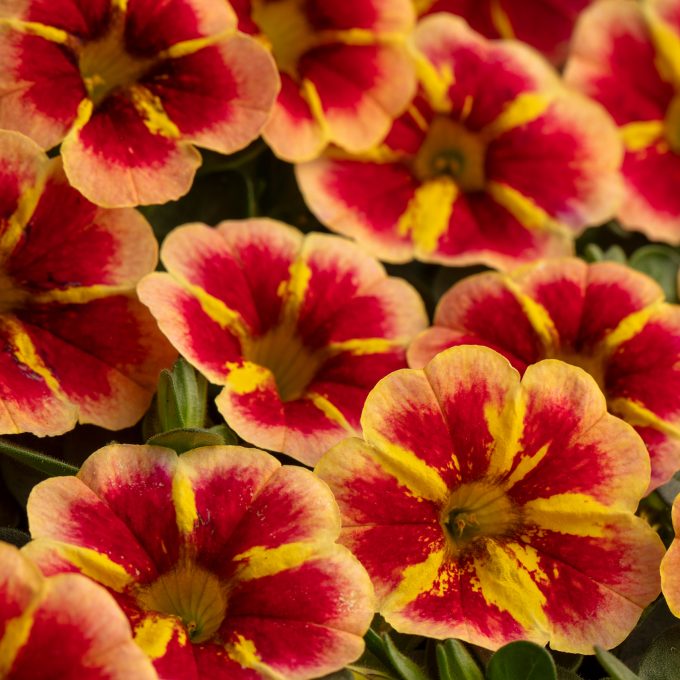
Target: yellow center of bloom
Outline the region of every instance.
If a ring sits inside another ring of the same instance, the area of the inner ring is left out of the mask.
[[[245,342],[243,349],[244,359],[269,369],[274,376],[281,400],[285,402],[295,400],[301,397],[321,366],[322,361],[319,355],[307,348],[297,334],[294,324],[282,323],[262,336],[248,338]]]
[[[447,176],[451,177],[463,192],[472,192],[482,190],[485,184],[485,175],[484,168],[486,145],[479,135],[469,131],[463,125],[444,116],[439,116],[434,119],[429,128],[426,137],[413,162],[413,172],[422,182],[436,177]]]
[[[252,6],[252,18],[262,33],[260,39],[271,51],[280,71],[284,72],[293,77],[297,77],[297,66],[300,56],[317,44],[317,39],[314,28],[310,24],[304,10],[302,0],[254,0]]]
[[[665,137],[672,151],[677,154],[680,154],[680,95],[676,95],[672,100],[666,112],[664,124]]]
[[[101,38],[95,41],[83,44],[79,51],[79,69],[89,96],[95,106],[99,104],[115,90],[133,85],[156,63],[156,59],[144,59],[136,58],[128,53],[125,47],[124,26],[122,19],[112,21],[111,29]]]
[[[217,632],[225,617],[227,600],[225,589],[216,576],[210,572],[189,561],[179,563],[173,570],[162,575],[151,584],[142,588],[137,595],[138,604],[144,609],[178,617],[185,625],[190,639],[194,643],[204,642],[212,638]]]
[[[506,535],[516,527],[519,521],[519,514],[517,509],[500,486],[481,481],[463,484],[452,492],[440,516],[440,522],[444,530],[450,548],[456,554],[470,549],[479,538],[493,538]]]

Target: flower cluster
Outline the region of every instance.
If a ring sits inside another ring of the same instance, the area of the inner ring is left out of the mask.
[[[311,680],[347,669],[354,677],[403,675],[423,638],[456,640],[459,661],[470,643],[493,651],[519,640],[574,654],[605,654],[655,615],[640,616],[660,593],[680,618],[680,482],[680,253],[649,239],[680,245],[680,0],[0,0],[0,679]],[[445,644],[435,646],[441,680],[450,680]],[[645,656],[640,677],[653,677]]]

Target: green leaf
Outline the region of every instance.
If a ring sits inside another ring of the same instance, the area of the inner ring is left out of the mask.
[[[436,656],[440,680],[484,680],[482,672],[477,664],[464,645],[459,641],[454,639],[450,639],[437,645],[436,650]]]
[[[618,659],[614,655],[600,647],[595,646],[595,653],[597,658],[604,670],[608,673],[611,680],[641,680],[638,676],[629,669]]]
[[[147,444],[151,445],[160,446],[172,449],[178,454],[182,454],[193,449],[205,446],[225,445],[225,440],[220,434],[201,429],[193,429],[183,428],[161,433],[152,437],[147,440]]]
[[[430,680],[427,674],[413,661],[399,650],[387,633],[383,633],[381,637],[384,642],[384,648],[390,663],[399,676],[400,680]]]
[[[190,366],[184,359],[180,358],[170,371],[166,370],[162,371],[159,380],[156,398],[156,409],[158,426],[161,432],[165,432],[178,429],[201,429],[205,424],[207,409],[207,380]]]
[[[573,670],[558,666],[557,669],[557,680],[582,680],[581,676]]]
[[[625,264],[627,260],[625,252],[620,246],[614,245],[603,251],[601,247],[595,243],[590,243],[584,247],[584,259],[588,262],[596,262],[607,261],[616,262],[621,264]]]
[[[667,246],[653,244],[644,246],[633,253],[629,260],[630,266],[648,275],[655,280],[663,288],[667,301],[678,302],[677,285],[678,270],[680,266],[680,254],[675,250]]]
[[[0,454],[5,456],[32,469],[50,477],[61,476],[69,476],[74,475],[78,472],[78,468],[65,462],[31,449],[15,444],[4,439],[0,439]]]
[[[652,644],[641,663],[638,675],[641,680],[676,680],[680,674],[680,625],[675,625],[662,633]]]
[[[537,644],[525,641],[518,641],[507,644],[500,649],[491,657],[487,670],[487,680],[557,680],[557,673],[555,664],[549,652]]]

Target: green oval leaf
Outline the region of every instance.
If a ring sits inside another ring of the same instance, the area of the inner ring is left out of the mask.
[[[557,680],[557,672],[555,664],[551,656],[547,650],[537,644],[525,641],[517,641],[508,644],[497,651],[491,658],[487,670],[487,680]]]
[[[439,680],[484,680],[482,672],[477,664],[464,645],[459,641],[454,639],[450,639],[437,645],[436,650],[437,663],[439,672]]]
[[[0,439],[0,454],[50,477],[59,476],[70,476],[74,475],[78,472],[78,468],[72,465],[60,460],[25,447],[18,445],[4,439]]]
[[[677,285],[677,278],[680,265],[680,254],[668,246],[653,244],[644,246],[633,253],[629,260],[630,266],[656,280],[663,289],[667,300],[673,302],[678,302]]]
[[[388,635],[385,633],[381,636],[384,642],[384,648],[390,663],[401,679],[402,680],[430,680],[427,674],[414,662],[400,651]]]
[[[174,450],[177,454],[182,454],[193,449],[206,446],[225,445],[225,440],[221,434],[204,430],[183,428],[166,432],[153,436],[147,440],[147,444],[152,445],[165,447]]]
[[[640,680],[638,676],[629,669],[618,659],[614,655],[600,647],[595,646],[595,653],[598,660],[606,672],[608,673],[611,680]]]
[[[680,624],[666,630],[653,642],[641,663],[639,671],[640,680],[676,680],[680,675]]]

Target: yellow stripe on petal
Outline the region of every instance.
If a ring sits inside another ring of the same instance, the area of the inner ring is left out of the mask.
[[[388,441],[382,436],[375,432],[369,432],[366,437],[375,448],[373,455],[381,468],[401,485],[407,488],[414,497],[431,501],[442,504],[449,498],[449,488],[436,470],[429,466],[413,452]]]
[[[330,343],[326,349],[331,355],[347,352],[358,356],[387,353],[405,344],[397,341],[383,338],[357,338],[338,342]]]
[[[659,311],[665,303],[663,301],[659,301],[627,316],[620,322],[616,328],[607,334],[601,342],[600,345],[605,354],[610,354],[621,345],[640,333],[649,321],[651,317]]]
[[[300,309],[302,305],[312,276],[312,272],[308,264],[300,256],[289,266],[289,276],[288,280],[282,281],[277,290],[277,294],[283,301],[283,309],[282,316],[289,322],[294,322],[298,317]]]
[[[504,282],[506,286],[515,297],[521,306],[526,316],[532,327],[539,337],[546,351],[550,351],[559,346],[559,336],[551,316],[545,308],[533,298],[523,293],[519,286],[515,281],[508,277],[504,277]]]
[[[177,525],[180,532],[186,536],[191,533],[198,519],[195,495],[190,478],[183,472],[181,458],[172,481],[172,498],[176,516]]]
[[[399,220],[397,227],[398,234],[402,236],[410,236],[417,251],[424,254],[432,253],[437,247],[439,239],[448,229],[453,207],[459,192],[455,182],[449,177],[437,177],[426,182],[417,188],[404,213]]]
[[[178,59],[195,53],[205,48],[219,43],[235,35],[237,30],[231,29],[213,35],[182,41],[171,46],[158,54],[157,60],[172,59]]]
[[[522,447],[520,442],[523,434],[526,405],[524,398],[520,394],[514,393],[509,395],[500,409],[489,403],[484,406],[484,414],[488,429],[494,443],[489,459],[487,475],[491,478],[504,476],[511,468]]]
[[[248,581],[270,576],[298,567],[311,559],[320,555],[320,548],[317,543],[305,542],[295,542],[272,548],[268,548],[261,546],[256,546],[234,557],[235,562],[245,562],[237,570],[234,578],[240,581]]]
[[[555,220],[532,200],[508,185],[490,181],[486,188],[487,192],[496,202],[507,210],[527,229],[535,230],[572,233],[567,226]]]
[[[228,656],[234,661],[243,667],[254,670],[261,674],[266,680],[287,680],[286,676],[279,673],[264,663],[260,657],[253,641],[246,638],[237,633],[235,640],[225,645],[225,650]]]
[[[645,14],[647,26],[657,53],[655,61],[657,69],[663,79],[672,83],[680,84],[680,37],[673,28],[660,18],[648,4],[642,3],[642,10]]]
[[[564,493],[545,498],[540,498],[529,501],[522,506],[523,518],[530,524],[536,524],[539,529],[545,529],[574,536],[595,537],[604,537],[611,534],[611,523],[617,515],[612,513],[612,508],[604,505],[590,496],[579,493]]]
[[[625,148],[629,151],[639,151],[654,145],[660,139],[664,137],[664,122],[660,120],[652,120],[629,123],[620,127],[619,132]]]
[[[420,52],[416,52],[413,54],[416,67],[416,74],[426,94],[428,100],[435,112],[442,113],[449,113],[452,109],[452,103],[448,93],[455,81],[455,77],[452,68],[449,64],[444,64],[437,68]]]
[[[183,626],[177,624],[177,620],[173,618],[150,615],[142,621],[142,623],[135,627],[133,635],[135,643],[139,646],[152,661],[165,656],[176,632],[178,635],[178,642],[182,647],[186,642],[186,634]]]
[[[322,137],[327,140],[330,138],[330,129],[323,107],[320,96],[316,87],[311,81],[305,78],[301,84],[301,92],[303,97],[309,105],[312,116],[320,128]]]
[[[133,105],[142,118],[145,126],[151,134],[157,135],[171,139],[178,139],[181,135],[180,131],[176,124],[170,119],[163,106],[161,99],[146,88],[139,85],[135,85],[129,89],[132,96],[132,101]]]
[[[391,611],[397,612],[416,600],[419,596],[425,593],[440,593],[448,584],[445,576],[446,572],[442,573],[441,568],[446,558],[446,549],[440,549],[429,554],[424,562],[406,567],[402,574],[402,578],[399,584],[388,596],[380,610],[386,614]],[[435,582],[439,583],[438,591],[434,591]],[[389,616],[386,617],[389,622]]]
[[[18,654],[28,641],[33,624],[36,610],[43,600],[47,586],[45,581],[41,581],[41,589],[34,594],[32,599],[20,615],[7,621],[3,635],[0,639],[0,678],[7,677]]]
[[[121,592],[136,579],[126,571],[124,567],[113,561],[107,556],[92,549],[63,543],[53,542],[56,551],[61,557],[76,567],[85,575],[97,582],[117,592]]]
[[[0,18],[0,26],[7,26],[13,30],[26,34],[36,36],[55,43],[64,44],[68,42],[70,37],[66,31],[36,22],[27,21],[11,18]]]
[[[532,547],[515,544],[506,545],[502,547],[492,540],[486,541],[487,557],[474,559],[474,563],[481,593],[487,603],[496,606],[503,612],[507,612],[526,630],[548,631],[548,622],[543,608],[547,600],[537,584],[547,582],[548,577],[538,566],[538,554]]]
[[[226,382],[231,391],[239,395],[248,394],[274,383],[274,377],[271,371],[265,367],[251,362],[245,362],[242,364],[227,362],[226,367],[229,371]]]
[[[9,336],[12,352],[17,362],[27,367],[35,374],[41,377],[52,392],[57,395],[61,395],[62,393],[59,383],[55,377],[38,354],[34,345],[20,323],[10,316],[6,316],[2,320],[2,324]]]
[[[325,415],[327,419],[336,424],[348,432],[348,434],[354,434],[355,430],[348,422],[340,410],[325,397],[317,393],[309,393],[304,396],[311,401],[317,409],[318,409]]]
[[[47,304],[51,303],[66,304],[83,304],[95,300],[112,296],[130,294],[130,286],[111,286],[96,284],[90,286],[74,287],[63,289],[54,289],[31,295],[31,302],[38,304]]]
[[[515,34],[512,25],[508,16],[504,9],[502,8],[500,0],[491,0],[490,9],[492,23],[502,38],[507,39],[515,39]]]
[[[537,451],[534,455],[530,456],[522,457],[520,461],[506,482],[507,488],[511,488],[515,484],[523,479],[540,464],[547,454],[550,446],[546,444]]]
[[[508,103],[496,119],[482,130],[481,136],[487,141],[495,138],[508,131],[534,121],[541,117],[551,104],[551,100],[543,93],[528,92],[518,95],[513,101]]]
[[[608,406],[610,411],[623,419],[631,425],[635,426],[652,427],[661,432],[680,439],[680,427],[663,419],[645,407],[640,403],[629,399],[619,398],[608,400]]]

